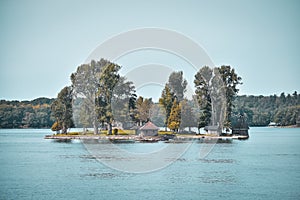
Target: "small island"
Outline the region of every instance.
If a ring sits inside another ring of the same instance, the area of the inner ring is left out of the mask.
[[[175,71],[170,74],[167,82],[161,93],[158,103],[154,103],[151,98],[146,98],[141,96],[137,97],[134,83],[130,81],[119,73],[121,66],[104,59],[97,61],[91,61],[91,63],[78,66],[76,72],[71,74],[71,79],[72,85],[64,87],[59,93],[56,100],[51,105],[52,116],[56,119],[51,128],[56,134],[46,136],[45,139],[95,139],[106,140],[114,142],[137,142],[180,141],[198,139],[247,139],[249,136],[248,131],[249,127],[246,121],[246,113],[234,113],[232,109],[233,105],[233,101],[238,92],[237,86],[241,83],[241,79],[230,66],[224,66],[212,68],[204,66],[195,74],[194,79],[195,94],[189,100],[185,95],[188,83],[183,75],[183,71]],[[68,129],[74,127],[82,127],[82,132],[72,132],[68,133]],[[165,127],[165,131],[159,131],[158,126]],[[195,127],[198,131],[190,131]],[[93,130],[92,135],[87,129]],[[200,133],[201,128],[206,132]]]
[[[223,140],[240,139],[240,140],[244,139],[248,139],[249,135],[247,134],[244,135],[242,134],[222,135],[222,136],[215,134],[208,134],[208,132],[205,134],[192,134],[194,133],[176,134],[171,131],[159,131],[159,128],[149,121],[143,126],[138,129],[140,130],[123,130],[113,129],[114,135],[108,135],[106,131],[101,131],[101,134],[96,135],[92,132],[87,132],[83,134],[82,132],[72,132],[65,134],[60,134],[46,135],[44,139],[68,140],[76,139],[83,140],[100,140],[115,143],[135,143],[133,142],[151,143],[161,141],[168,143],[177,143],[190,141],[207,139],[212,140],[219,140],[219,141]]]
[[[183,75],[183,71],[175,71],[170,74],[158,101],[153,101],[151,97],[146,98],[138,95],[134,84],[119,73],[121,66],[104,59],[92,62],[78,66],[76,72],[71,74],[71,85],[63,88],[56,97],[51,99],[42,97],[29,101],[0,101],[0,111],[1,115],[0,128],[51,128],[55,133],[50,138],[78,136],[86,137],[92,134],[94,138],[100,135],[114,138],[114,130],[118,129],[118,137],[125,135],[136,136],[139,129],[149,121],[160,127],[164,127],[165,131],[159,131],[157,136],[170,135],[196,137],[213,135],[231,137],[236,135],[249,138],[248,130],[251,126],[288,127],[300,127],[300,95],[296,91],[292,94],[281,93],[280,96],[274,95],[267,96],[239,95],[237,86],[241,83],[241,79],[230,66],[224,66],[213,68],[201,67],[194,77],[194,95],[188,98],[186,94],[187,82]],[[72,127],[82,128],[82,132],[70,132]],[[214,90],[220,86],[221,90]]]

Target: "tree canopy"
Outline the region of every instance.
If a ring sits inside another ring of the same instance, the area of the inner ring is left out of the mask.
[[[183,76],[183,72],[181,71],[176,72],[176,71],[170,74],[167,85],[171,90],[172,93],[177,97],[177,101],[181,102],[184,98],[184,93],[185,95],[187,85],[187,81],[185,80]]]
[[[127,122],[129,118],[134,116],[133,111],[132,111],[135,107],[135,103],[136,97],[135,92],[135,88],[132,82],[126,81],[126,78],[121,76],[119,73],[121,66],[104,59],[99,60],[101,61],[92,61],[88,64],[81,65],[78,67],[76,72],[71,75],[71,79],[74,90],[74,95],[83,99],[83,104],[78,103],[80,110],[84,109],[93,117],[87,117],[83,118],[81,124],[91,124],[86,121],[89,120],[93,120],[94,133],[97,135],[99,124],[105,125],[106,123],[109,134],[112,134],[112,124],[117,116],[119,121]],[[83,111],[76,113],[84,114]]]
[[[144,98],[141,96],[140,95],[136,102],[136,113],[135,117],[139,124],[140,125],[141,125],[150,120],[151,116],[151,109],[153,105],[152,99],[150,98]]]

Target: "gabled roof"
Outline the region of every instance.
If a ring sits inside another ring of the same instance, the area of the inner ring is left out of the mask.
[[[150,122],[148,122],[143,126],[139,129],[141,130],[159,130],[159,129],[156,125],[149,121]]]

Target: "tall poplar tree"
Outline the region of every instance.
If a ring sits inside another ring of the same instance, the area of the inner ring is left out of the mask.
[[[231,121],[230,123],[232,113],[233,103],[234,99],[237,94],[239,90],[238,88],[237,90],[237,85],[242,84],[241,80],[243,79],[237,75],[234,68],[232,68],[229,66],[222,65],[222,66],[218,68],[224,84],[226,89],[225,88],[226,94],[226,103],[227,107],[226,112],[224,124],[224,126],[226,129],[231,128]]]
[[[199,129],[206,126],[210,124],[211,118],[211,99],[209,89],[209,83],[212,78],[213,72],[207,65],[199,70],[195,76],[194,82],[196,89],[195,94],[196,92],[196,96],[200,110],[200,112],[198,124],[198,129]]]

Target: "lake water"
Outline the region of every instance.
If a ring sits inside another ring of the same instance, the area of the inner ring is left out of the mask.
[[[300,129],[278,128],[251,128],[249,140],[241,141],[235,140],[230,143],[218,143],[205,158],[199,158],[199,150],[204,143],[194,142],[183,156],[170,165],[162,169],[147,173],[128,173],[110,168],[94,158],[80,141],[75,141],[68,143],[42,139],[44,135],[52,133],[48,130],[36,130],[32,129],[20,130],[0,130],[0,199],[124,199],[248,199],[300,199]],[[143,144],[139,143],[117,144],[126,149],[135,149],[143,153],[143,149],[151,149],[160,148],[166,144],[160,143]],[[127,164],[128,160],[124,159],[121,163]],[[168,144],[176,148],[176,144]]]

